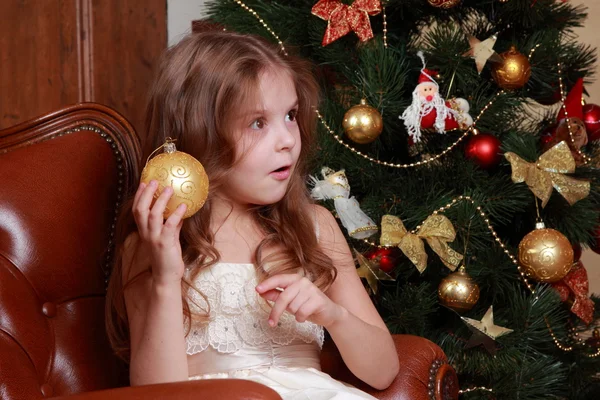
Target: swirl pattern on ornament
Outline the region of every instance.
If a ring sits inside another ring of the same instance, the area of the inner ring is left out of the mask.
[[[171,166],[171,170],[170,172],[173,177],[179,179],[184,179],[189,177],[191,173],[191,170],[185,166],[181,165]]]
[[[182,183],[181,182],[180,188],[180,190],[179,188],[181,194],[193,194],[197,189],[195,184],[191,181],[186,181]]]

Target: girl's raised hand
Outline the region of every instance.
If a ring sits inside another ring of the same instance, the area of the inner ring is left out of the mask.
[[[282,314],[286,310],[294,316],[298,322],[302,322],[309,321],[327,328],[333,324],[341,318],[343,311],[342,307],[334,302],[307,278],[297,274],[278,274],[267,279],[256,287],[258,293],[267,300],[275,302],[271,311],[269,318],[269,322],[270,326],[276,326]]]
[[[132,208],[143,249],[147,249],[151,252],[152,266],[152,275],[155,283],[162,284],[180,283],[184,270],[181,246],[179,239],[180,232],[183,222],[182,218],[186,210],[186,205],[182,204],[164,221],[163,214],[167,204],[173,193],[173,189],[168,185],[152,205],[154,194],[158,187],[157,181],[153,180],[148,185],[141,183],[135,195]]]

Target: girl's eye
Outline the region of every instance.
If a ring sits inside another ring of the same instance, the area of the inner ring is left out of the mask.
[[[253,122],[252,123],[250,126],[251,129],[258,130],[263,129],[265,124],[263,119],[258,119]]]
[[[289,111],[286,117],[286,120],[289,122],[294,122],[296,119],[297,114],[297,110],[296,109]]]

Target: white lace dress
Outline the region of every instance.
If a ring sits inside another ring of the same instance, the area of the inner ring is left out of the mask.
[[[285,311],[276,327],[270,327],[267,322],[271,309],[258,295],[255,288],[258,283],[254,265],[246,264],[218,263],[202,271],[196,279],[195,284],[207,297],[210,304],[210,320],[206,323],[193,322],[191,331],[186,340],[188,358],[194,357],[193,363],[203,368],[199,374],[191,376],[189,380],[223,378],[247,379],[266,385],[278,392],[284,400],[371,399],[375,398],[322,372],[320,366],[320,354],[324,337],[323,328],[310,322],[298,323],[292,315]],[[206,309],[206,301],[193,290],[190,295],[201,311]]]

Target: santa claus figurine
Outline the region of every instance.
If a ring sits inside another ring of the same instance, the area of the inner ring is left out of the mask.
[[[446,101],[439,95],[439,87],[433,78],[438,73],[425,68],[425,60],[422,52],[417,52],[423,63],[423,64],[416,88],[413,92],[413,99],[412,103],[403,113],[399,118],[404,120],[404,124],[413,142],[416,143],[420,142],[422,134],[422,130],[434,130],[442,134],[449,130],[458,129],[465,129],[473,124],[473,120],[469,113],[469,104],[465,99],[459,98],[454,98]]]

